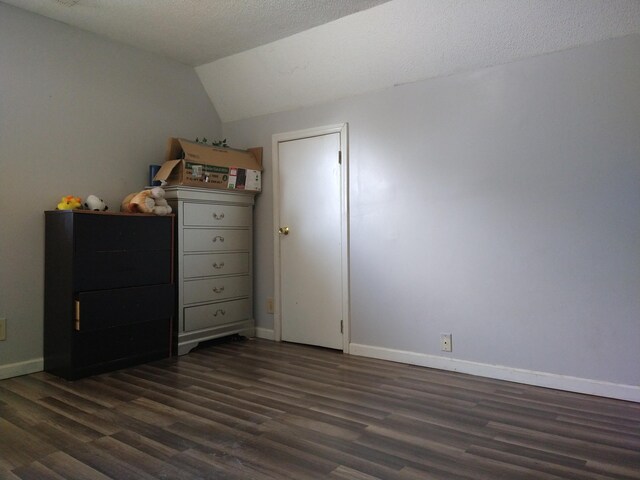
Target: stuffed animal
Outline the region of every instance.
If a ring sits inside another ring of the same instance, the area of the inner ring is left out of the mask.
[[[138,211],[138,204],[142,198],[143,199],[146,194],[142,194],[142,192],[136,192],[128,195],[124,198],[121,204],[120,211],[128,213],[133,213]],[[134,203],[132,202],[134,198],[136,199]]]
[[[73,210],[82,208],[82,201],[80,197],[76,197],[71,195],[69,195],[62,198],[61,202],[57,206],[57,210]]]
[[[86,199],[84,206],[86,209],[94,211],[104,211],[108,210],[108,207],[102,199],[94,195],[89,195]]]
[[[124,199],[121,205],[121,211],[133,213],[150,213],[158,215],[167,215],[173,211],[164,198],[165,192],[161,187],[154,187],[154,188],[130,194]]]
[[[166,215],[172,213],[172,209],[165,198],[165,192],[162,188],[158,187],[151,188],[151,197],[155,200],[155,205],[153,213],[157,215]]]

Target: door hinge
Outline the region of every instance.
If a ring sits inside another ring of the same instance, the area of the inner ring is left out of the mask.
[[[340,332],[342,335],[343,331],[343,320],[341,320],[340,323]]]
[[[75,323],[75,330],[78,331],[80,330],[80,302],[79,300],[75,300],[75,313],[74,317]]]
[[[342,153],[340,150],[338,153],[338,163],[341,164],[342,164]]]

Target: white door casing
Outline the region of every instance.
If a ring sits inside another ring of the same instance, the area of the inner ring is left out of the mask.
[[[275,302],[274,323],[274,340],[283,340],[341,349],[348,354],[349,338],[348,176],[347,123],[306,130],[273,135],[274,228],[274,298]],[[288,234],[278,233],[281,228],[289,227]]]

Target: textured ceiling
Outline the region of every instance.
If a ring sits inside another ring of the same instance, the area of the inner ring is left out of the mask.
[[[280,111],[286,111],[422,80],[476,70],[631,34],[640,34],[640,0],[395,0],[253,49],[195,67],[223,123]],[[629,52],[635,58],[640,57],[640,52]]]
[[[384,0],[1,0],[6,3],[148,51],[154,52],[193,66],[209,62],[274,41],[388,1]]]
[[[621,36],[640,33],[640,0],[0,0],[136,47],[157,53],[194,66],[222,121],[227,122],[293,109],[426,79],[479,69]]]

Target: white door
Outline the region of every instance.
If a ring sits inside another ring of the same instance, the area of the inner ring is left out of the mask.
[[[342,185],[342,167],[340,160],[341,137],[339,132],[277,142],[278,179],[279,183],[277,205],[280,232],[277,237],[279,245],[279,287],[279,309],[282,340],[339,349],[343,349],[343,338],[342,327],[344,304],[343,291],[343,250]]]

